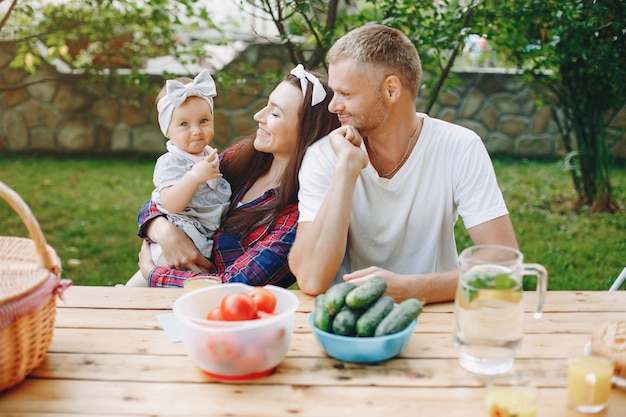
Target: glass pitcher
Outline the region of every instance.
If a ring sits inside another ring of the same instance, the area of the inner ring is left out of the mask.
[[[523,320],[524,312],[522,279],[526,275],[534,275],[537,279],[537,303],[535,311],[535,318],[541,318],[547,285],[547,271],[541,264],[523,264],[523,254],[517,250],[509,247],[490,245],[479,245],[465,249],[460,255],[460,272],[454,308],[453,340],[459,354],[459,363],[465,369],[476,374],[491,375],[505,373],[513,367],[515,357],[520,348],[523,335]]]

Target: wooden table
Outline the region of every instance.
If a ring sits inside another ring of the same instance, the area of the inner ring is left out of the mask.
[[[485,390],[483,381],[459,367],[451,338],[452,303],[426,305],[410,343],[398,358],[374,365],[344,363],[328,357],[321,351],[306,322],[307,314],[313,309],[314,299],[298,292],[300,303],[289,353],[273,375],[241,383],[226,383],[210,379],[195,367],[185,353],[183,343],[171,343],[155,319],[157,315],[171,312],[172,303],[182,292],[178,289],[156,289],[74,286],[67,291],[63,301],[59,301],[55,335],[46,358],[40,367],[22,383],[0,395],[0,415],[41,417],[87,415],[114,416],[377,416],[485,416],[484,404]],[[535,320],[530,313],[536,296],[531,292],[525,293],[526,314],[524,343],[516,364],[517,369],[534,373],[535,379],[540,386],[540,417],[582,416],[566,406],[566,359],[570,345],[584,345],[595,328],[605,322],[626,318],[626,291],[607,292],[548,292],[543,319]],[[609,406],[602,416],[626,417],[626,391],[614,387]]]

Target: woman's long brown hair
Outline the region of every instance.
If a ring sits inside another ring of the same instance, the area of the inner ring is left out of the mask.
[[[324,101],[314,106],[310,105],[312,98],[312,83],[307,82],[307,90],[298,116],[300,121],[296,139],[296,144],[279,182],[278,198],[266,206],[235,211],[228,214],[221,228],[243,232],[241,242],[253,230],[264,225],[271,227],[275,222],[278,215],[291,204],[297,203],[297,197],[299,188],[298,175],[305,152],[310,145],[328,134],[333,130],[340,126],[337,116],[328,110],[328,106],[333,96],[332,90],[328,87],[327,80],[319,74],[314,73],[319,79],[327,93]],[[230,183],[234,193],[242,186],[249,181],[254,181],[268,171],[274,158],[272,154],[257,151],[253,146],[253,139],[248,138],[233,146],[238,148],[233,156],[220,167],[224,176]],[[288,74],[283,81],[290,83],[300,89],[300,81],[296,76]]]

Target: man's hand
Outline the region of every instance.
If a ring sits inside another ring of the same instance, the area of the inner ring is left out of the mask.
[[[406,277],[391,272],[378,267],[373,266],[365,269],[358,270],[343,276],[343,280],[351,282],[359,286],[369,279],[375,276],[378,276],[386,280],[387,286],[385,294],[391,296],[396,302],[400,302],[405,299],[411,297],[407,294]],[[416,285],[414,281],[412,285]]]
[[[454,300],[458,279],[458,269],[451,270],[432,274],[424,274],[402,275],[391,272],[378,267],[373,266],[365,269],[358,270],[343,276],[344,280],[360,285],[368,279],[374,276],[379,276],[386,280],[387,285],[386,294],[392,297],[397,303],[409,298],[415,298],[425,303],[434,303]]]
[[[366,167],[369,161],[368,155],[360,147],[363,140],[357,129],[352,126],[347,125],[338,128],[329,134],[329,139],[331,146],[339,161],[347,164],[351,172],[359,173],[362,169]]]

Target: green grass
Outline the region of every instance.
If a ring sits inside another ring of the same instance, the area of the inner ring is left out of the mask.
[[[524,254],[525,262],[543,264],[549,272],[549,290],[603,290],[608,289],[626,263],[626,221],[624,217],[626,190],[626,171],[624,167],[614,168],[611,174],[614,194],[622,211],[616,214],[592,214],[585,210],[574,212],[572,207],[576,197],[570,174],[563,170],[560,162],[521,161],[496,159],[494,165],[515,229],[520,249]],[[457,224],[459,250],[472,244]]]
[[[140,241],[136,234],[136,217],[139,207],[150,197],[154,159],[106,159],[3,156],[0,160],[0,179],[20,194],[37,218],[50,245],[56,249],[63,261],[63,276],[72,279],[76,285],[111,285],[122,283],[136,271]],[[575,195],[569,174],[563,171],[558,162],[494,159],[494,165],[509,208],[520,246],[527,262],[536,262],[545,265],[549,272],[549,288],[553,290],[575,289],[582,290],[606,290],[626,264],[626,221],[624,216],[626,193],[626,167],[615,168],[612,174],[614,193],[623,212],[613,215],[595,215],[585,211],[571,212]],[[6,204],[0,204],[0,236],[26,236],[26,230],[19,218]],[[457,228],[459,250],[472,245],[459,220]]]
[[[63,264],[63,277],[72,279],[76,285],[111,285],[125,282],[137,269],[137,255],[141,241],[137,236],[136,216],[140,207],[150,196],[152,189],[152,174],[154,160],[129,159],[125,160],[103,159],[68,159],[12,157],[0,159],[0,179],[20,194],[37,219],[49,244],[58,252]],[[0,236],[26,236],[26,230],[18,216],[5,204],[0,206]]]

